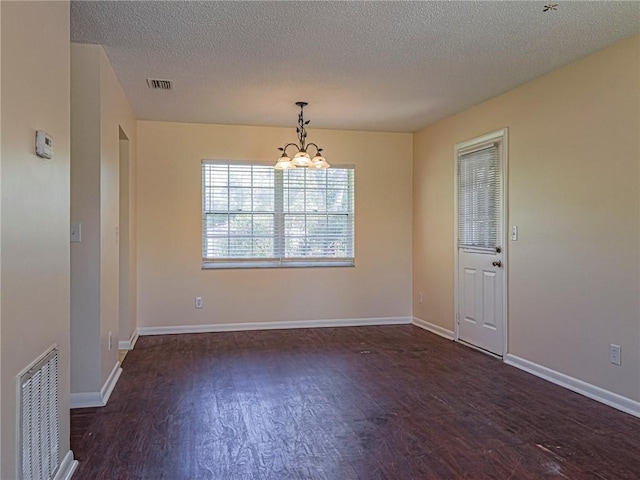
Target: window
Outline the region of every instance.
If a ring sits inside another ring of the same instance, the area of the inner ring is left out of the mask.
[[[202,166],[202,198],[203,220],[202,268],[275,267],[304,266],[354,266],[354,168],[350,166],[339,166],[324,170],[299,169],[283,171],[274,170],[272,164],[204,160]]]
[[[488,145],[477,146],[470,150],[458,152],[458,246],[463,248],[486,249],[494,250],[499,243],[500,237],[500,221],[501,203],[500,199],[501,177],[499,158],[499,146],[496,142]]]

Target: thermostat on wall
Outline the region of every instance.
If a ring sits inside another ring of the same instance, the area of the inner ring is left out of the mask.
[[[36,155],[40,157],[49,159],[53,158],[54,151],[53,142],[53,138],[45,132],[39,129],[36,133]]]

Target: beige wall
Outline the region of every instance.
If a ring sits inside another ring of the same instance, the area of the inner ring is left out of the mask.
[[[249,127],[169,123],[140,121],[138,127],[138,325],[144,327],[333,319],[350,319],[380,317],[405,317],[411,315],[411,135],[322,130],[309,130],[309,137],[324,148],[329,162],[356,164],[356,268],[306,268],[201,270],[201,159],[214,159],[275,161],[278,146],[295,138],[295,129],[289,128]],[[194,308],[194,296],[204,296],[204,307],[201,311]],[[300,295],[293,290],[302,285],[313,285],[313,295],[304,290]]]
[[[3,431],[2,412],[2,389],[2,355],[0,350],[0,432]],[[1,255],[2,219],[1,211],[2,199],[1,180],[0,183],[0,272],[2,271]],[[0,93],[1,91],[1,80],[2,76],[1,61],[2,53],[1,55],[2,47],[1,36],[2,15],[1,17],[2,6],[0,2]],[[1,179],[2,163],[2,123],[1,119],[2,115],[0,114],[0,177]],[[0,345],[2,345],[2,304],[1,293],[0,295]],[[3,455],[2,442],[2,437],[0,434],[0,474],[2,471],[2,459]],[[0,96],[0,111],[1,113],[2,105],[1,95]],[[0,292],[1,292],[1,275],[0,273]]]
[[[128,338],[130,332],[119,333],[119,247],[117,231],[119,224],[120,129],[130,138],[129,168],[135,170],[136,122],[129,104],[101,46],[72,44],[72,162],[71,171],[72,185],[71,214],[73,221],[82,223],[82,242],[72,245],[71,255],[72,265],[71,283],[72,393],[99,393],[117,362],[118,339]],[[113,334],[113,349],[108,349],[108,332]],[[130,233],[135,239],[135,224]]]
[[[454,330],[453,279],[454,251],[453,226],[454,144],[503,127],[509,127],[509,225],[519,225],[520,239],[508,245],[509,304],[508,352],[520,357],[635,400],[640,400],[640,248],[640,36],[636,36],[535,80],[462,113],[439,122],[414,134],[414,294],[422,290],[426,296],[423,305],[414,301],[414,316],[449,329]],[[608,350],[611,343],[622,345],[622,367],[609,364]]]
[[[130,140],[129,164],[130,172],[135,171],[137,126],[135,116],[104,51],[100,48],[101,143],[101,175],[100,182],[101,216],[101,339],[102,362],[101,377],[104,384],[117,360],[118,341],[128,339],[132,331],[119,332],[119,263],[120,237],[119,233],[120,191],[119,179],[120,151],[120,128]],[[107,350],[109,332],[113,333],[113,350]],[[135,232],[135,225],[129,227],[129,233]],[[133,260],[135,266],[136,257],[134,253]],[[129,242],[131,238],[127,237],[124,241]]]
[[[136,228],[136,202],[135,149],[131,149],[132,141],[127,138],[125,133],[122,129],[119,145],[119,156],[120,162],[119,171],[120,177],[119,181],[120,191],[119,206],[120,210],[119,227],[120,250],[119,261],[119,340],[126,343],[130,340],[137,327],[136,305],[137,293],[136,242],[137,235]]]
[[[99,94],[100,76],[98,46],[80,48],[72,43],[71,51],[71,222],[82,224],[82,243],[71,243],[71,392],[95,392],[100,390],[100,357],[94,354],[99,347],[100,323],[100,227],[100,152],[98,147],[100,140],[100,99]]]
[[[69,207],[70,108],[69,2],[2,2],[1,31],[2,64],[1,121],[2,132],[1,219],[1,319],[1,384],[2,394],[1,464],[0,479],[16,479],[16,376],[54,343],[60,346],[59,374],[60,460],[68,453],[69,446]],[[37,128],[45,130],[54,137],[55,158],[47,161],[34,155],[34,139]]]
[[[2,365],[2,355],[0,351],[0,432],[3,431],[2,412],[2,383],[1,379]],[[0,273],[2,270],[1,256],[2,218],[1,211],[2,199],[1,180],[0,182]],[[0,2],[0,93],[1,91],[1,80],[2,76],[1,61],[2,54],[1,41],[1,28],[2,22],[1,17],[2,6]],[[2,115],[0,114],[0,177],[1,179],[2,163],[2,150],[1,146],[2,142],[2,124],[1,119]],[[0,296],[0,345],[2,345],[2,310],[1,293]],[[0,472],[2,472],[2,459],[3,455],[2,442],[2,437],[0,434]],[[0,96],[0,112],[2,105],[1,94]],[[0,275],[0,293],[1,291],[1,273]]]

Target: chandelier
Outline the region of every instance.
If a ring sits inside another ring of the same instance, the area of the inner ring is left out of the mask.
[[[310,123],[310,120],[305,121],[303,115],[303,109],[309,103],[300,101],[295,104],[300,107],[300,112],[298,118],[298,125],[296,129],[299,143],[289,143],[279,149],[282,153],[274,167],[276,169],[282,170],[291,169],[302,167],[317,169],[325,169],[330,167],[329,163],[325,160],[321,153],[323,149],[318,147],[315,143],[306,143],[307,132],[305,127]],[[292,146],[298,150],[292,158],[288,156],[287,149]],[[310,147],[315,148],[315,154],[313,157],[306,151]]]

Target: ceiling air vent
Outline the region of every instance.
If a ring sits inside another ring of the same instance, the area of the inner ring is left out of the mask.
[[[170,90],[174,90],[174,85],[172,80],[160,79],[147,78],[147,83],[150,89]]]

